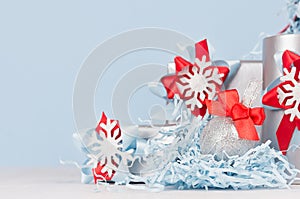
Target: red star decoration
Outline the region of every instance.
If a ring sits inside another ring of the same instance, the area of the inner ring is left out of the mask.
[[[291,122],[290,119],[291,115],[285,114],[284,115],[278,127],[276,134],[278,142],[279,147],[283,154],[286,154],[286,150],[288,150],[289,145],[293,135],[293,133],[296,127],[300,130],[300,118],[296,117]],[[283,87],[286,85],[295,86],[293,82],[289,81],[284,81],[279,84],[266,93],[263,97],[262,102],[265,105],[279,109],[286,110],[291,108],[296,104],[294,103],[290,105],[286,105],[286,101],[290,98],[285,99],[281,104],[278,96],[278,88],[288,93],[288,91]],[[299,83],[300,60],[300,56],[288,50],[283,53],[282,59],[283,67],[286,70],[283,70],[283,74],[286,75],[291,72],[293,66],[296,68],[296,72],[294,78]],[[298,109],[299,111],[299,106]]]
[[[174,60],[176,71],[175,75],[170,75],[164,76],[161,80],[167,92],[167,97],[170,99],[174,98],[174,95],[177,94],[179,95],[181,99],[186,100],[185,96],[180,91],[178,87],[177,88],[177,84],[179,81],[179,73],[184,70],[188,69],[189,72],[193,74],[192,69],[195,65],[198,69],[199,67],[194,63],[192,63],[179,56],[178,56],[174,58]],[[207,41],[206,39],[195,44],[195,50],[196,58],[200,60],[203,60],[204,55],[208,63],[210,60],[209,52],[208,48]],[[203,74],[208,70],[213,68],[217,68],[219,74],[224,74],[223,78],[222,76],[220,81],[224,82],[229,72],[229,71],[228,67],[224,66],[209,66],[203,69]],[[200,108],[195,108],[192,112],[193,115],[198,116],[204,116],[206,112],[207,108],[205,103],[205,99],[201,101],[198,95],[197,98],[203,106]],[[221,86],[216,84],[216,88],[217,92],[219,91]],[[207,98],[207,93],[206,95],[206,100]]]

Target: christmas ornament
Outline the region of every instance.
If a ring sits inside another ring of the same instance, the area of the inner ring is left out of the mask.
[[[285,155],[288,148],[291,140],[295,130],[300,128],[300,105],[300,72],[300,56],[290,51],[286,50],[282,55],[283,71],[283,75],[278,79],[267,89],[267,93],[264,95],[262,100],[263,104],[276,109],[284,109],[284,114],[278,127],[276,134],[278,142],[279,148]]]
[[[225,159],[229,156],[242,155],[246,153],[250,149],[255,147],[259,143],[256,141],[244,139],[240,139],[234,123],[231,118],[223,117],[216,117],[209,121],[207,125],[203,130],[201,134],[200,140],[201,152],[203,154],[209,154],[216,155],[216,159]]]
[[[229,64],[225,61],[211,62],[209,56],[207,44],[205,39],[195,45],[196,58],[193,64],[180,57],[175,57],[175,63],[168,66],[169,70],[173,68],[175,74],[164,76],[161,80],[163,86],[161,91],[158,86],[159,82],[153,83],[149,88],[156,96],[166,99],[167,115],[158,107],[151,109],[150,120],[145,120],[144,125],[121,126],[117,120],[110,119],[103,113],[98,125],[90,130],[77,132],[74,136],[81,144],[81,148],[87,158],[83,165],[77,165],[81,168],[82,176],[82,182],[89,183],[93,181],[97,184],[115,183],[125,185],[133,189],[162,190],[168,185],[180,189],[220,188],[249,189],[261,187],[279,188],[286,187],[293,182],[298,171],[292,167],[281,153],[269,147],[270,141],[259,145],[259,135],[254,125],[262,125],[265,116],[262,108],[250,108],[257,95],[261,90],[258,82],[251,82],[246,89],[245,84],[239,84],[244,75],[248,75],[247,78],[260,79],[258,73],[251,76],[247,74],[247,66],[244,71],[239,69],[245,63],[241,62]],[[299,91],[295,81],[290,78],[298,71],[293,69],[286,77],[285,81],[290,81],[290,85],[279,91],[281,95],[281,102],[289,104],[299,104],[296,97],[291,94]],[[237,89],[220,91],[227,76],[229,80],[238,80],[240,81],[227,81],[226,86],[232,88],[235,84],[239,85]],[[254,66],[260,70],[260,65],[252,62],[246,64],[252,71]],[[240,103],[238,90],[245,90],[243,98]],[[289,113],[295,118],[299,117],[297,111],[293,109]],[[132,182],[144,183],[136,187]],[[229,74],[229,68],[222,65],[230,66],[232,74]]]
[[[200,141],[201,151],[205,154],[216,154],[217,158],[222,158],[223,154],[234,155],[242,155],[255,145],[259,138],[258,134],[254,125],[262,125],[265,117],[263,108],[250,108],[239,102],[239,98],[237,90],[233,89],[234,90],[229,90],[218,93],[218,101],[207,100],[206,104],[208,108],[208,112],[213,115],[220,116],[214,118],[208,122],[207,126],[203,129]]]
[[[205,116],[206,110],[205,99],[212,99],[216,94],[222,85],[228,74],[229,70],[226,66],[212,66],[212,61],[211,63],[208,50],[207,41],[203,40],[195,44],[196,58],[194,64],[186,60],[181,57],[175,57],[174,62],[175,62],[176,74],[172,75],[164,76],[161,80],[168,94],[168,98],[174,98],[174,94],[178,94],[182,100],[183,99],[186,105],[195,116]]]
[[[113,180],[116,173],[120,166],[123,168],[128,166],[133,160],[132,154],[133,150],[123,151],[122,135],[120,127],[118,121],[110,119],[106,117],[105,113],[102,113],[102,116],[96,128],[88,131],[83,135],[75,136],[80,139],[80,141],[84,147],[84,152],[87,153],[88,159],[85,164],[85,169],[90,166],[95,183],[99,181],[109,181]]]

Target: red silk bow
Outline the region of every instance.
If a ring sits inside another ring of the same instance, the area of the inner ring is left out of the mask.
[[[264,109],[262,108],[250,108],[246,106],[239,102],[239,96],[237,90],[233,89],[234,90],[229,90],[218,93],[218,101],[207,100],[206,103],[208,108],[208,112],[213,115],[231,117],[233,121],[239,136],[242,139],[253,140],[257,141],[259,138],[258,134],[254,125],[262,125],[265,118]]]
[[[296,117],[291,122],[290,120],[290,116],[286,114],[285,113],[278,127],[276,134],[278,142],[279,148],[282,152],[284,154],[286,154],[286,149],[287,151],[294,132],[296,128],[296,126],[299,131],[300,129],[300,118]],[[283,81],[278,85],[273,88],[264,95],[262,101],[263,104],[269,106],[285,110],[288,109],[292,108],[295,104],[289,105],[286,104],[286,100],[281,103],[279,102],[278,93],[278,89],[286,90],[284,88],[285,85],[296,86],[290,81]],[[295,81],[299,82],[300,60],[300,56],[290,51],[286,50],[283,54],[282,58],[283,68],[287,70],[287,71],[291,73],[292,67],[296,67],[296,72],[294,77]],[[286,73],[284,70],[283,74],[286,75]],[[299,111],[299,106],[298,109]]]
[[[191,68],[196,65],[190,62],[179,56],[178,56],[174,58],[174,60],[176,72],[174,75],[168,75],[161,78],[161,82],[162,82],[167,92],[167,97],[170,99],[174,98],[174,95],[177,94],[179,95],[181,99],[186,99],[182,93],[178,90],[177,83],[179,82],[178,73],[182,71],[188,67],[188,70],[191,71]],[[209,51],[208,49],[207,40],[205,39],[195,44],[195,55],[197,59],[201,60],[205,55],[206,61],[207,62],[211,61],[210,60]],[[209,66],[203,69],[203,73],[210,69],[215,68],[217,69],[219,74],[224,74],[223,78],[222,76],[220,81],[224,82],[229,72],[228,68],[224,66]],[[206,112],[207,108],[205,104],[205,100],[201,101],[203,100],[198,99],[201,104],[203,105],[202,108],[197,108],[192,111],[192,113],[196,116],[200,116],[198,115],[204,116]],[[217,85],[216,86],[216,90],[219,91],[221,86]]]

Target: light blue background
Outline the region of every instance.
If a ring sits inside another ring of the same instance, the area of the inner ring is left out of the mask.
[[[59,158],[79,160],[81,155],[72,142],[72,134],[75,130],[72,108],[72,95],[74,81],[82,63],[89,53],[98,44],[118,33],[138,27],[159,27],[172,29],[183,33],[196,40],[206,37],[212,43],[216,50],[214,57],[218,59],[239,59],[250,51],[257,41],[258,35],[262,32],[273,34],[277,33],[287,22],[286,14],[282,11],[285,4],[285,0],[250,0],[238,1],[234,0],[220,1],[186,1],[162,0],[143,1],[139,0],[121,1],[73,1],[69,0],[61,1],[56,0],[48,1],[20,1],[13,0],[7,1],[1,0],[0,5],[0,103],[0,166],[59,166]],[[140,63],[151,61],[152,57],[148,58],[144,52],[144,56],[133,57]],[[157,56],[152,56],[163,64],[171,61],[169,55],[164,58]],[[96,106],[100,115],[100,106]],[[120,63],[114,67],[122,67]],[[106,84],[113,84],[109,80]]]

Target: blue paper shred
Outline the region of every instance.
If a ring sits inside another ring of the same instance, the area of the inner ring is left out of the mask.
[[[159,140],[150,142],[148,150],[152,153],[160,151],[161,156],[161,163],[165,165],[158,170],[154,171],[152,175],[144,177],[138,177],[141,181],[145,182],[148,187],[162,186],[167,187],[171,187],[179,189],[206,189],[210,188],[225,189],[230,188],[235,190],[240,189],[246,190],[256,188],[287,188],[294,180],[299,172],[295,167],[288,162],[286,158],[281,152],[274,149],[269,146],[272,141],[268,141],[250,150],[242,156],[228,156],[224,153],[225,158],[221,160],[217,160],[214,155],[201,154],[200,150],[199,139],[203,124],[196,128],[191,128],[192,124],[185,127],[179,128],[177,132],[172,132],[178,138],[182,132],[188,132],[192,130],[186,139],[175,139],[177,143],[172,145],[163,145]]]

